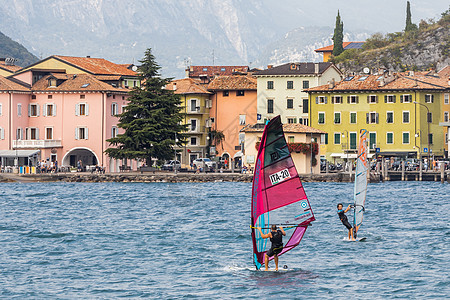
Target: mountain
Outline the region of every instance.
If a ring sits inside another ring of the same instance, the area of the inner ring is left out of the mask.
[[[361,0],[334,1],[336,0],[310,1],[286,0],[281,1],[265,0],[151,0],[140,1],[120,0],[0,0],[0,30],[41,57],[45,57],[55,54],[65,55],[102,57],[117,63],[135,63],[143,57],[145,49],[152,48],[158,62],[163,67],[162,72],[164,76],[183,77],[186,64],[204,65],[217,64],[235,65],[258,61],[262,64],[266,64],[271,51],[280,50],[276,42],[284,40],[284,36],[295,28],[318,26],[328,26],[333,27],[337,10],[340,9],[345,31],[372,32],[391,30],[400,30],[404,25],[405,1],[377,0],[361,4]],[[413,4],[413,18],[432,18],[448,4],[448,0],[422,0]],[[303,60],[315,55],[311,50],[315,45],[308,43],[309,50],[305,50],[299,46],[290,46],[291,51],[299,51],[305,54]]]
[[[13,58],[17,59],[15,64],[23,67],[35,62],[39,59],[27,50],[24,46],[19,43],[12,40],[12,39],[0,32],[0,57],[7,58]]]

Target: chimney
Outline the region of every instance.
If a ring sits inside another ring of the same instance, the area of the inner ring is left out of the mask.
[[[409,76],[413,77],[414,75],[414,71],[409,71]]]
[[[331,81],[328,82],[329,89],[333,89],[335,86],[335,79],[333,78],[332,77]]]
[[[173,90],[176,91],[177,89],[177,83],[175,82],[173,82]]]
[[[383,87],[385,84],[385,78],[386,77],[382,76],[379,82],[379,87]]]
[[[90,58],[92,57],[88,55],[87,57],[86,55],[86,58]]]
[[[273,67],[273,65],[267,65],[267,69],[272,69]]]
[[[190,76],[189,77],[190,73],[190,69],[188,68],[186,69],[185,70],[185,78],[189,78]]]
[[[318,74],[319,72],[319,64],[317,63],[314,64],[315,68],[315,73]]]

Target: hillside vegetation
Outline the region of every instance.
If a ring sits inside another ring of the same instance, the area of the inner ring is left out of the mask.
[[[0,32],[0,57],[4,58],[9,57],[16,58],[17,60],[15,64],[24,67],[38,61],[38,58],[27,50],[24,46],[19,43],[12,40],[12,39]]]
[[[385,34],[376,33],[367,39],[362,49],[352,49],[344,51],[341,55],[332,58],[332,61],[345,72],[359,72],[365,67],[372,69],[384,68],[395,71],[416,70],[426,70],[432,68],[439,69],[450,64],[450,7],[438,21],[431,20],[427,21],[422,20],[414,30]]]

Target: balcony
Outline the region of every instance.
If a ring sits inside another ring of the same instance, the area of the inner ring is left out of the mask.
[[[206,133],[206,127],[204,126],[197,126],[194,128],[191,127],[193,126],[189,126],[188,129],[187,133],[202,134]]]
[[[206,112],[206,111],[205,107],[195,107],[194,110],[191,106],[189,109],[188,107],[186,114],[205,114]]]
[[[61,140],[13,140],[13,148],[15,149],[28,148],[53,148],[62,147],[62,145]]]

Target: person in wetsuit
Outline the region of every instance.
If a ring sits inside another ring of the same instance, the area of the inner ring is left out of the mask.
[[[275,266],[275,270],[278,271],[278,255],[283,249],[282,237],[286,235],[286,234],[282,227],[280,226],[278,230],[276,225],[272,225],[271,228],[271,232],[267,233],[268,234],[263,234],[261,227],[257,227],[263,239],[269,238],[272,243],[272,245],[268,252],[265,255],[265,269],[267,272],[268,268],[269,257],[274,256]]]
[[[341,203],[340,202],[337,206],[338,211],[337,212],[339,217],[343,224],[348,230],[348,236],[349,240],[355,240],[353,236],[353,229],[349,222],[347,216],[344,214],[349,211],[351,207],[351,205],[347,205],[349,206],[344,210],[343,209],[343,204]]]

